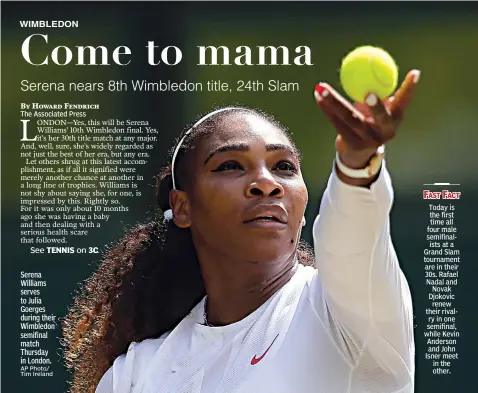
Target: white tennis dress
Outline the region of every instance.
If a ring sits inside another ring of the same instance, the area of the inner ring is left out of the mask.
[[[412,304],[409,288],[400,267],[390,238],[389,213],[394,199],[390,177],[384,163],[379,177],[370,189],[347,185],[338,178],[334,169],[330,177],[313,230],[317,269],[300,265],[291,280],[258,309],[241,321],[224,327],[209,327],[202,325],[204,300],[172,331],[158,338],[131,344],[126,354],[118,357],[99,383],[96,393],[399,393],[412,393],[414,384],[414,349]]]

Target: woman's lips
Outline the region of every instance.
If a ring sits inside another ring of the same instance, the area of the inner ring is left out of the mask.
[[[278,224],[287,225],[288,215],[286,210],[281,205],[277,204],[265,204],[261,205],[257,205],[252,208],[248,212],[244,221],[245,224],[256,222],[263,222],[268,225],[274,223]]]
[[[258,204],[248,210],[243,223],[249,227],[248,228],[272,231],[280,231],[287,228],[288,214],[286,210],[281,204],[276,203]]]
[[[258,217],[252,220],[245,222],[245,226],[246,225],[251,228],[259,229],[274,230],[282,230],[286,228],[287,228],[287,223],[280,222],[277,220],[273,218]]]

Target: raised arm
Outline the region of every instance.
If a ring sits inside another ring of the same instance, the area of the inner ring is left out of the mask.
[[[411,298],[408,286],[401,270],[390,238],[389,215],[393,197],[390,177],[384,165],[377,180],[368,188],[347,185],[338,177],[336,171],[332,174],[322,200],[319,215],[314,224],[313,233],[321,294],[318,298],[317,312],[330,332],[343,356],[349,361],[352,369],[351,384],[367,392],[376,390],[365,390],[366,386],[376,385],[381,393],[397,391],[413,384],[414,362],[413,319]]]
[[[377,392],[412,392],[414,368],[413,314],[410,292],[405,278],[400,268],[390,236],[389,214],[393,201],[393,191],[389,174],[383,162],[378,174],[367,178],[354,178],[347,176],[335,165],[322,200],[319,213],[313,229],[320,293],[316,305],[318,314],[329,331],[339,350],[351,366],[350,384],[352,391]],[[375,97],[369,100],[370,107],[368,113],[362,109],[361,113],[346,103],[329,85],[323,85],[316,91],[316,99],[339,133],[336,145],[341,161],[348,168],[357,169],[365,167],[378,146],[392,139],[406,107],[411,99],[411,92],[418,79],[416,72],[410,72],[394,99],[383,104]]]

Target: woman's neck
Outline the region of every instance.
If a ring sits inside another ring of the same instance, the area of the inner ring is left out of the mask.
[[[204,278],[207,296],[207,323],[216,326],[224,326],[239,321],[256,310],[293,277],[296,270],[296,259],[294,254],[285,260],[274,263],[261,263],[233,260],[228,259],[225,263],[223,258],[214,258],[200,257],[202,274]]]

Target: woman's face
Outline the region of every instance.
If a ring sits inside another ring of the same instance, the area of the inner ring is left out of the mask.
[[[189,217],[192,234],[198,251],[203,247],[214,253],[254,261],[273,261],[289,258],[296,249],[308,197],[306,186],[302,177],[298,155],[286,136],[276,126],[256,115],[243,113],[230,116],[220,121],[215,130],[200,140],[194,154],[194,165],[195,175],[189,197]]]

